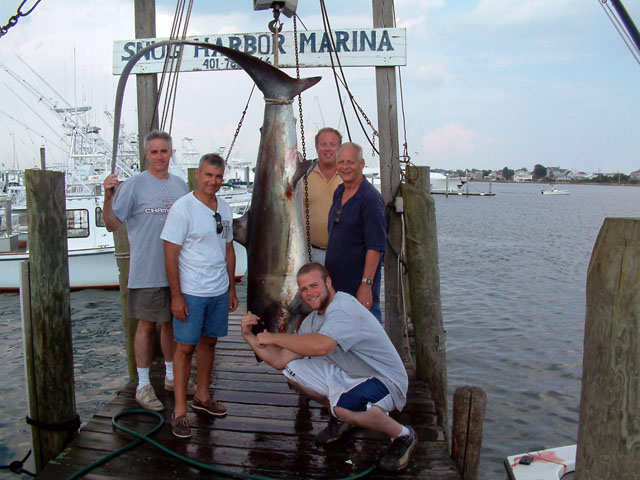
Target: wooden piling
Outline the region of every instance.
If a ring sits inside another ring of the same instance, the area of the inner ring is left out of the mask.
[[[587,283],[582,383],[576,463],[576,477],[581,480],[637,478],[640,467],[640,219],[622,218],[606,218],[595,243],[588,270]]]
[[[410,288],[411,320],[414,327],[416,363],[416,373],[419,379],[426,381],[430,386],[440,425],[448,426],[446,355],[445,349],[446,339],[446,332],[443,327],[443,322],[441,305],[435,206],[434,200],[430,193],[430,176],[428,167],[409,167],[406,174],[407,184],[402,184],[402,192],[405,214],[407,265]]]
[[[130,264],[130,248],[126,223],[122,223],[117,230],[113,232],[114,237],[115,253],[116,261],[119,272],[119,281],[123,328],[125,335],[125,343],[129,378],[133,380],[137,379],[137,373],[135,357],[134,341],[138,323],[137,318],[130,318],[128,314],[128,283]]]
[[[401,174],[399,158],[397,105],[396,82],[396,67],[375,67],[377,100],[381,193],[386,204],[393,202],[401,181]],[[400,313],[399,286],[400,281],[397,271],[397,255],[388,247],[383,259],[384,289],[385,302],[384,307],[384,327],[396,349],[401,353],[403,341],[403,325]],[[372,0],[373,24],[374,28],[389,28],[395,26],[395,17],[392,0]],[[387,240],[397,253],[400,248],[402,237],[400,216],[387,209],[388,221]]]
[[[188,179],[187,183],[189,191],[193,191],[195,190],[197,186],[196,173],[196,168],[190,167],[192,168],[188,168]]]
[[[456,464],[461,480],[477,480],[478,472],[483,431],[483,425],[486,407],[486,394],[480,387],[462,386],[454,391],[452,421],[452,457]]]
[[[29,414],[29,422],[32,426],[32,438],[36,470],[40,471],[48,461],[55,457],[75,435],[79,426],[75,405],[71,324],[70,293],[68,263],[64,175],[62,172],[34,170],[25,170],[25,177],[29,239],[29,266],[24,268],[22,277],[25,282],[22,287],[23,321]]]

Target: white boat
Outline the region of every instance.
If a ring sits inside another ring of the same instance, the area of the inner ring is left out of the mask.
[[[102,218],[103,197],[94,195],[68,195],[66,199],[68,259],[69,263],[69,280],[71,289],[96,288],[117,288],[119,284],[118,269],[114,253],[115,251],[113,234],[107,231]],[[26,209],[13,209],[12,222],[17,221],[17,227],[12,229],[12,235],[0,234],[0,290],[17,290],[19,286],[20,263],[29,258],[28,249],[28,237],[26,233]],[[246,250],[241,245],[234,242],[236,254],[236,280],[240,280],[246,274],[247,266]],[[23,234],[23,242],[19,241],[19,234]]]
[[[507,457],[504,461],[504,464],[509,480],[555,480],[573,478],[571,475],[575,471],[576,445],[566,446],[531,452],[524,453]]]
[[[430,176],[431,194],[455,194],[459,193],[459,189],[464,183],[461,179],[449,178],[442,174],[435,172],[431,172]]]
[[[116,288],[119,284],[118,271],[114,257],[114,248],[113,235],[108,232],[102,221],[102,198],[97,196],[69,196],[66,201],[67,209],[67,237],[70,287],[74,289],[89,288]],[[20,263],[30,257],[24,245],[21,249],[18,240],[19,227],[10,236],[5,232],[2,238],[7,240],[0,243],[3,247],[0,251],[0,290],[15,290],[19,288],[19,281]],[[14,218],[26,220],[26,210],[15,210]]]
[[[551,185],[551,190],[543,190],[542,189],[541,194],[546,195],[569,195],[570,191],[568,190],[558,190],[556,186],[555,185]]]

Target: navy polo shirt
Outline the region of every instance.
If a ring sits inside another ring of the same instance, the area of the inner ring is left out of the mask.
[[[342,291],[355,296],[362,280],[367,250],[376,250],[384,253],[386,249],[386,222],[384,201],[380,193],[365,178],[355,194],[342,206],[338,224],[336,221],[342,200],[344,185],[338,186],[334,194],[328,220],[329,237],[326,254],[325,265],[331,277],[334,288],[338,291]],[[373,281],[372,289],[373,297],[373,306],[378,306],[380,302],[380,289],[382,254]]]

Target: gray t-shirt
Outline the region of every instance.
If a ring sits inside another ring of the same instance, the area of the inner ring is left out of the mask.
[[[400,411],[405,404],[408,385],[408,377],[402,361],[383,328],[374,316],[352,296],[343,292],[336,292],[324,315],[319,315],[316,310],[306,317],[299,330],[299,334],[318,333],[325,335],[336,341],[338,345],[326,358],[354,378],[366,378],[375,377],[384,383],[390,393],[396,408]]]
[[[130,245],[130,270],[128,288],[137,288],[166,287],[168,283],[165,269],[164,254],[164,243],[160,237],[169,209],[177,199],[189,192],[184,180],[171,174],[168,179],[160,179],[145,171],[126,180],[117,191],[112,203],[113,211],[119,220],[127,223],[128,236]]]

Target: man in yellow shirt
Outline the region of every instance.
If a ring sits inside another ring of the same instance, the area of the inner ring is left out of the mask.
[[[312,260],[324,265],[325,252],[328,241],[328,217],[330,208],[332,204],[334,191],[343,182],[337,172],[336,159],[336,153],[342,142],[342,136],[337,130],[330,127],[319,129],[315,137],[315,145],[318,157],[318,162],[308,175],[310,238],[312,247]]]

